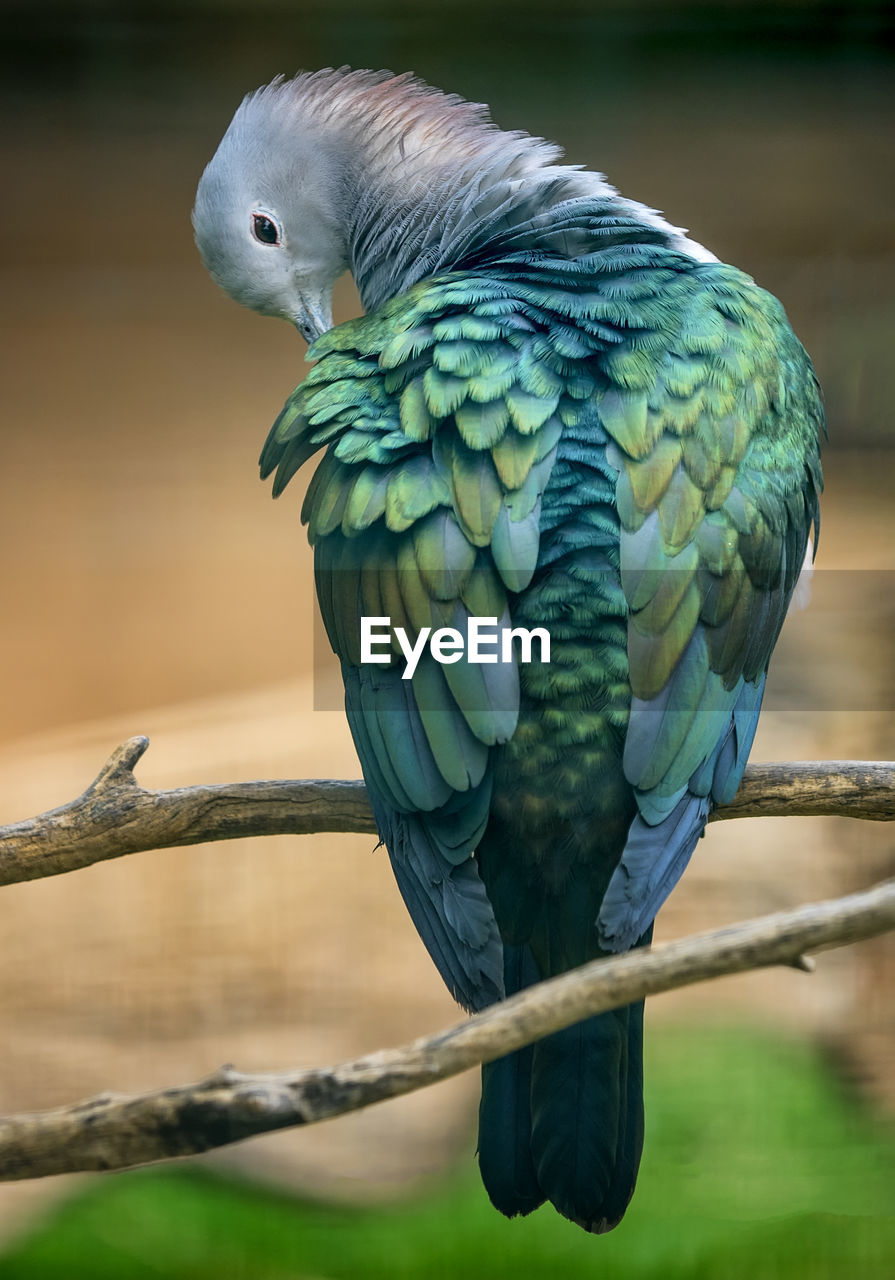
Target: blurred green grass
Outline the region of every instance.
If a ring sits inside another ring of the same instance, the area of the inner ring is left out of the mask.
[[[545,1208],[524,1221],[507,1222],[489,1207],[472,1160],[412,1201],[378,1208],[334,1207],[231,1182],[194,1166],[145,1171],[95,1181],[0,1257],[1,1280],[111,1280],[168,1277],[174,1280],[320,1280],[511,1277],[515,1280],[591,1277],[632,1280],[841,1280],[844,1275],[883,1280],[895,1275],[895,1151],[891,1130],[848,1092],[815,1047],[755,1030],[657,1027],[649,1037],[647,1102],[648,1136],[638,1193],[622,1226],[606,1238],[588,1237]]]

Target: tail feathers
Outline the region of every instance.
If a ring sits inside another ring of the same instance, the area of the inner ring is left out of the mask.
[[[482,1066],[482,1094],[479,1113],[479,1158],[481,1175],[491,1201],[498,1210],[509,1217],[528,1214],[544,1202],[545,1196],[540,1188],[531,1153],[531,1076],[533,1045]],[[539,975],[529,949],[522,946],[506,946],[504,950],[504,979],[507,996],[539,981]]]
[[[600,1234],[618,1225],[633,1194],[643,1142],[642,1071],[642,1007],[613,1010],[552,1036],[534,1047],[531,1078],[532,1122],[531,1147],[540,1185],[559,1212],[589,1231]]]
[[[548,1199],[562,1215],[594,1234],[608,1231],[619,1223],[633,1194],[644,1138],[641,1003],[595,1016],[485,1067],[479,1129],[479,1155],[482,1178],[494,1206],[508,1216],[528,1213]],[[509,958],[505,978],[508,991],[513,990],[511,965],[529,986],[534,965],[527,948],[507,948],[507,952],[522,953],[523,959]]]
[[[642,1065],[642,1005],[610,1012],[578,1025],[537,1047],[533,1067],[533,1115],[532,1144],[541,1182],[558,1211],[592,1233],[604,1233],[619,1224],[634,1192],[643,1142]]]

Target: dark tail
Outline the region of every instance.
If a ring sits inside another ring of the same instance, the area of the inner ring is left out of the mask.
[[[484,1067],[479,1123],[479,1161],[485,1187],[495,1207],[508,1216],[525,1215],[548,1199],[560,1213],[592,1233],[602,1233],[619,1224],[634,1191],[643,1141],[642,1002],[596,1016]],[[540,979],[529,947],[505,947],[505,981],[508,995]]]

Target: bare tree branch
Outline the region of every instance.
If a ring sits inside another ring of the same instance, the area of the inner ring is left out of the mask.
[[[205,1081],[138,1096],[105,1095],[64,1109],[0,1119],[0,1180],[16,1180],[80,1170],[108,1170],[196,1153],[280,1128],[309,1124],[419,1089],[513,1050],[593,1014],[690,983],[774,964],[797,964],[803,953],[839,946],[895,928],[895,881],[840,899],[808,905],[619,957],[599,960],[531,988],[444,1032],[332,1067],[288,1073],[244,1075],[227,1066]]]
[[[123,743],[113,753],[92,785],[74,801],[25,821],[0,828],[0,885],[52,876],[139,851],[252,836],[325,832],[376,832],[362,781],[255,781],[154,791],[141,787],[132,771],[150,744],[146,736],[138,736]]]
[[[133,737],[114,752],[93,784],[75,801],[27,820],[0,828],[0,885],[47,877],[139,851],[253,836],[323,832],[376,832],[362,781],[255,781],[154,791],[141,787],[132,771],[149,744],[147,737]],[[712,813],[712,820],[756,816],[833,815],[884,821],[895,820],[895,763],[834,761],[750,765],[734,802]]]
[[[802,762],[749,764],[738,792],[730,804],[717,809],[710,815],[709,821],[766,816],[838,816],[877,821],[895,821],[895,762],[875,761],[806,761]]]

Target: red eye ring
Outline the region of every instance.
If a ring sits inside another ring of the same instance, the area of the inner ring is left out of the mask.
[[[281,243],[280,229],[276,223],[269,215],[257,212],[252,215],[252,232],[255,239],[266,246],[275,246]]]

